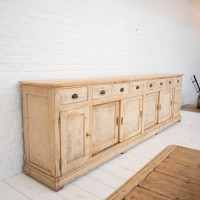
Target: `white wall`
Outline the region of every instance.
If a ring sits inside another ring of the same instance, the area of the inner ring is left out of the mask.
[[[196,102],[196,95],[195,90],[190,80],[191,74],[197,74],[200,82],[200,0],[31,0],[0,0],[0,120],[0,179],[4,179],[15,174],[20,172],[22,168],[23,158],[22,123],[21,108],[21,94],[18,82],[19,80],[38,79],[56,79],[72,77],[103,76],[132,74],[155,73],[184,73],[183,94],[183,104]]]

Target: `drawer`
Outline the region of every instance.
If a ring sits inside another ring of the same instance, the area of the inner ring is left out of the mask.
[[[134,92],[139,92],[143,91],[144,87],[144,82],[142,81],[134,81],[130,83],[130,89],[131,93]]]
[[[175,77],[174,80],[174,84],[176,85],[180,85],[182,82],[182,78],[180,77]]]
[[[112,85],[95,85],[97,86],[93,86],[93,99],[99,99],[112,96]]]
[[[158,82],[157,83],[158,87],[162,88],[168,86],[167,81],[166,79],[160,79],[156,81]]]
[[[129,92],[129,83],[120,83],[118,84],[114,84],[114,95],[122,95],[130,93]]]
[[[157,88],[157,80],[149,80],[145,81],[145,90],[152,90]]]
[[[168,78],[166,79],[167,81],[167,85],[169,86],[173,86],[174,84],[174,78]]]
[[[83,87],[79,88],[75,88],[63,89],[60,91],[60,103],[61,105],[73,103],[84,101],[87,101],[88,99],[88,91],[87,87]]]

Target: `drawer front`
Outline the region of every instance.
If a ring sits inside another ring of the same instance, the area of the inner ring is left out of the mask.
[[[177,85],[181,85],[182,81],[182,78],[180,77],[175,77],[174,80],[174,84]]]
[[[87,87],[83,87],[79,88],[75,88],[63,89],[60,91],[60,103],[61,105],[73,103],[84,101],[87,101],[88,99],[88,91]]]
[[[144,82],[142,81],[134,81],[130,83],[130,89],[131,93],[135,92],[139,92],[143,91],[144,87]]]
[[[168,78],[166,79],[167,81],[167,85],[169,86],[173,86],[174,84],[174,78]]]
[[[166,79],[159,79],[158,81],[157,79],[157,84],[159,88],[162,88],[168,86],[167,81]]]
[[[149,80],[145,81],[145,90],[152,90],[157,88],[157,80]]]
[[[112,96],[112,85],[95,85],[97,86],[93,86],[93,99],[99,99]]]
[[[129,83],[120,83],[118,84],[114,84],[114,95],[122,95],[130,93],[129,92]]]

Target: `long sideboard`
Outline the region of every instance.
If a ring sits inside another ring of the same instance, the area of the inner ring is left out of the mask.
[[[128,76],[120,77],[109,77],[61,80],[21,81],[23,96],[24,145],[25,151],[25,157],[24,172],[28,175],[36,179],[56,191],[60,190],[67,183],[73,180],[92,169],[130,148],[149,137],[159,132],[169,126],[181,120],[180,112],[181,96],[182,74],[157,74],[153,75]]]

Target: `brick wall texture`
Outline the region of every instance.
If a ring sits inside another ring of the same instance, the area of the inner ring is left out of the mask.
[[[75,0],[0,0],[0,122],[0,181],[21,172],[23,161],[23,137],[21,103],[21,94],[20,87],[18,83],[20,80],[49,79],[60,79],[78,77],[105,76],[156,73],[181,73],[185,74],[183,80],[183,104],[190,103],[195,103],[197,95],[194,87],[191,83],[191,75],[196,74],[200,81],[200,0],[194,0]]]

